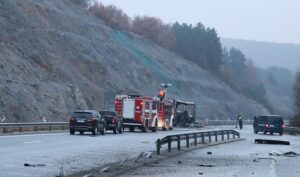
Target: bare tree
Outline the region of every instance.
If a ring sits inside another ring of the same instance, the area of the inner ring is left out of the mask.
[[[132,22],[132,26],[131,30],[135,33],[140,35],[146,38],[167,49],[170,49],[174,47],[176,41],[175,36],[170,25],[164,23],[161,19],[154,17],[145,16],[141,17],[140,16],[136,16],[133,20]]]
[[[112,28],[123,31],[129,31],[130,27],[130,19],[127,14],[125,14],[122,10],[117,8],[116,6],[112,5],[105,6],[101,3],[100,3],[96,2],[98,3],[93,4],[89,9],[91,13],[95,15],[96,17],[104,21],[104,23]]]
[[[290,123],[293,126],[300,126],[300,73],[299,71],[296,75],[296,78],[294,86],[294,99],[295,97],[294,106],[295,112],[294,117],[291,118]]]

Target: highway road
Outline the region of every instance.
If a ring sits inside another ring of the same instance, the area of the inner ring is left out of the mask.
[[[146,151],[155,151],[155,141],[167,135],[195,131],[187,129],[177,129],[172,131],[151,133],[153,132],[144,133],[138,132],[120,134],[116,135],[109,133],[104,136],[92,136],[91,134],[81,135],[77,134],[72,136],[67,133],[24,135],[12,136],[0,136],[0,177],[54,177],[63,172],[64,175],[69,175],[83,170],[87,170],[107,164],[121,161],[129,157],[135,157],[140,153]],[[241,137],[247,139],[244,141],[236,142],[193,151],[183,155],[163,161],[159,164],[155,164],[121,175],[125,177],[130,176],[176,176],[199,176],[200,172],[208,176],[294,176],[298,172],[300,157],[272,157],[276,160],[265,159],[257,160],[259,162],[253,162],[254,159],[265,157],[269,158],[268,152],[274,150],[289,151],[293,150],[299,153],[300,145],[300,138],[295,136],[261,135],[254,135],[251,128],[249,127],[241,131]],[[254,138],[265,138],[289,140],[292,144],[290,146],[274,145],[262,145],[253,143]],[[24,163],[39,165],[35,167],[25,167]],[[198,167],[201,165],[216,165],[216,167]],[[212,151],[212,155],[207,155],[206,151]],[[182,162],[180,165],[178,161]]]
[[[241,137],[247,139],[244,141],[240,141],[232,143],[213,146],[202,149],[195,150],[188,153],[161,161],[159,164],[154,163],[122,175],[120,177],[160,177],[164,176],[181,177],[185,176],[194,177],[204,176],[207,177],[275,177],[298,177],[300,173],[300,156],[295,157],[277,156],[270,156],[269,152],[275,150],[283,152],[293,151],[300,154],[300,136],[292,136],[286,135],[280,136],[277,134],[272,135],[254,134],[252,129],[249,125],[247,128],[241,131]],[[259,144],[255,144],[253,140],[258,138],[259,139],[272,139],[290,141],[291,145],[281,145]],[[212,152],[212,154],[208,156],[207,152]]]
[[[139,131],[131,133],[132,132],[125,132],[122,134],[115,135],[108,131],[108,133],[104,136],[92,136],[91,134],[81,135],[70,135],[66,133],[41,134],[8,136],[0,136],[0,177],[54,177],[63,172],[64,175],[69,175],[84,170],[88,170],[95,167],[101,166],[108,163],[112,163],[121,161],[126,158],[136,157],[140,153],[146,151],[151,151],[155,150],[155,142],[158,138],[162,138],[166,135],[193,131],[195,130],[183,129],[177,129],[179,130],[151,133],[153,132],[142,133]],[[35,167],[25,167],[24,163],[33,164],[39,164]]]

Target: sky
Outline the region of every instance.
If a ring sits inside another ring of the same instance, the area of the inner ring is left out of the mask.
[[[138,15],[147,15],[161,18],[165,22],[169,23],[180,22],[184,22],[192,24],[202,23],[206,26],[216,29],[220,37],[225,38],[241,39],[261,41],[283,43],[289,43],[300,44],[300,0],[100,0],[104,5],[113,4],[120,8],[131,17]]]

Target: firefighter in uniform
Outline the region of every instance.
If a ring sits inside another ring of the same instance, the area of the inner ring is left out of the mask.
[[[162,102],[165,97],[165,90],[164,89],[160,89],[158,96],[159,97],[161,102]]]

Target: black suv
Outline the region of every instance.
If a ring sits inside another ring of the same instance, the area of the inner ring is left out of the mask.
[[[71,135],[75,134],[76,131],[79,131],[81,135],[82,134],[87,131],[92,132],[93,135],[95,135],[99,133],[99,132],[103,135],[104,135],[106,130],[106,126],[105,119],[101,117],[98,111],[94,110],[76,110],[78,111],[74,111],[71,116],[69,122],[69,127],[70,133]]]
[[[115,135],[118,131],[121,134],[123,131],[123,119],[121,117],[117,116],[117,114],[113,111],[101,110],[103,111],[99,111],[99,114],[105,119],[106,125],[106,129],[109,130],[113,130],[113,132]]]
[[[253,125],[254,129],[254,133],[262,132],[265,134],[268,132],[270,132],[271,136],[273,133],[278,133],[281,135],[283,134],[284,126],[283,118],[279,116],[273,115],[260,115],[262,116],[254,117],[254,121]]]

